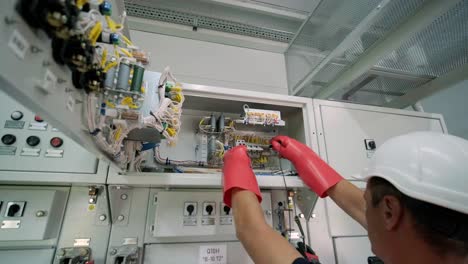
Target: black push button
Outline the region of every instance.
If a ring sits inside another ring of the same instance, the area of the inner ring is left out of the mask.
[[[26,140],[26,142],[28,145],[33,147],[39,145],[40,141],[40,138],[36,136],[29,136]]]
[[[15,143],[16,141],[16,136],[15,136],[11,134],[7,134],[3,136],[2,136],[1,140],[3,144],[7,145],[11,145]]]

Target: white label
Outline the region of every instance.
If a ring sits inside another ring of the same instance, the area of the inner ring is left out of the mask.
[[[40,86],[44,91],[49,92],[49,90],[54,90],[56,87],[57,80],[57,76],[49,69],[47,68],[45,73],[43,82],[41,86]]]
[[[233,223],[232,217],[221,217],[220,220],[220,224],[223,225],[232,225]]]
[[[20,220],[5,220],[1,223],[1,227],[0,228],[5,229],[16,229],[20,227]]]
[[[75,101],[73,97],[71,96],[70,96],[67,98],[66,107],[70,112],[73,112],[74,111]]]
[[[28,42],[22,35],[22,34],[18,32],[20,31],[14,30],[9,40],[8,45],[12,50],[15,54],[17,56],[21,59],[24,59],[27,51],[30,49],[30,45]]]
[[[73,246],[76,247],[85,247],[89,246],[90,242],[90,238],[81,238],[79,239],[74,239],[74,242]]]
[[[200,246],[199,257],[199,264],[226,264],[227,262],[227,248],[225,244],[223,245],[216,245]]]

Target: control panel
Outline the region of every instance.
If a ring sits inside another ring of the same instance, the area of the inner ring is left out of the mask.
[[[0,153],[0,170],[13,171],[67,172],[80,173],[96,173],[97,167],[97,160],[95,156],[57,130],[49,124],[39,115],[33,113],[15,101],[2,91],[0,90]]]
[[[43,240],[57,238],[68,196],[68,188],[26,187],[0,186],[0,241],[12,241]]]
[[[154,221],[153,236],[158,238],[191,237],[209,237],[214,239],[218,236],[226,237],[226,235],[231,236],[235,240],[235,231],[232,210],[222,202],[222,193],[214,191],[162,191],[157,193],[157,203]],[[266,220],[272,226],[271,201],[271,195],[268,193],[263,193],[262,207],[264,211]]]

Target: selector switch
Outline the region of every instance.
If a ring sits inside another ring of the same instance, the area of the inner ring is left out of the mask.
[[[366,150],[374,150],[376,149],[376,145],[375,140],[371,139],[365,139],[364,141]]]
[[[4,217],[22,217],[23,215],[24,207],[25,209],[26,202],[8,202],[6,208]]]
[[[21,209],[19,205],[18,204],[15,204],[11,205],[8,209],[7,213],[7,217],[14,217],[19,211]]]
[[[59,137],[53,137],[50,141],[51,146],[55,148],[61,147],[63,144],[63,140]]]
[[[216,214],[216,203],[214,202],[204,202],[203,205],[203,216],[212,216]]]
[[[17,121],[22,119],[24,115],[23,114],[21,111],[14,111],[13,113],[12,111],[11,118],[11,119]]]
[[[210,215],[211,215],[213,211],[213,206],[211,205],[207,205],[205,209],[209,216]]]
[[[224,205],[223,210],[225,214],[226,215],[230,215],[231,208],[226,205]]]
[[[36,136],[29,136],[26,140],[26,142],[28,145],[33,147],[39,145],[40,141],[40,138]]]
[[[15,136],[11,134],[7,134],[3,136],[2,136],[1,140],[3,144],[7,145],[11,145],[15,143],[16,141],[16,136]]]
[[[184,216],[196,216],[197,214],[197,203],[195,202],[185,202],[184,205]]]
[[[186,209],[189,215],[191,216],[193,214],[195,207],[191,204],[189,205],[188,205]]]

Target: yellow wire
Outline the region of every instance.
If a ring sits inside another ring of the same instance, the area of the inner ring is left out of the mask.
[[[102,24],[99,20],[92,28],[90,31],[88,35],[88,39],[90,40],[92,45],[95,45],[100,34],[101,34],[102,30]]]
[[[114,45],[114,53],[117,59],[121,58],[120,57],[120,55],[116,48],[118,46]]]
[[[116,61],[109,63],[103,70],[103,72],[106,72],[113,67],[117,66],[118,65],[117,61]]]
[[[116,28],[116,23],[112,20],[110,16],[105,16],[106,21],[108,25],[108,26],[113,33],[115,33],[117,29]]]
[[[104,48],[102,55],[101,65],[102,69],[106,64],[107,60],[107,54],[108,52],[106,48]]]
[[[121,36],[125,43],[129,46],[133,46],[133,44],[125,35],[121,34]]]
[[[128,57],[133,57],[133,55],[127,50],[123,48],[120,48],[119,50]]]

